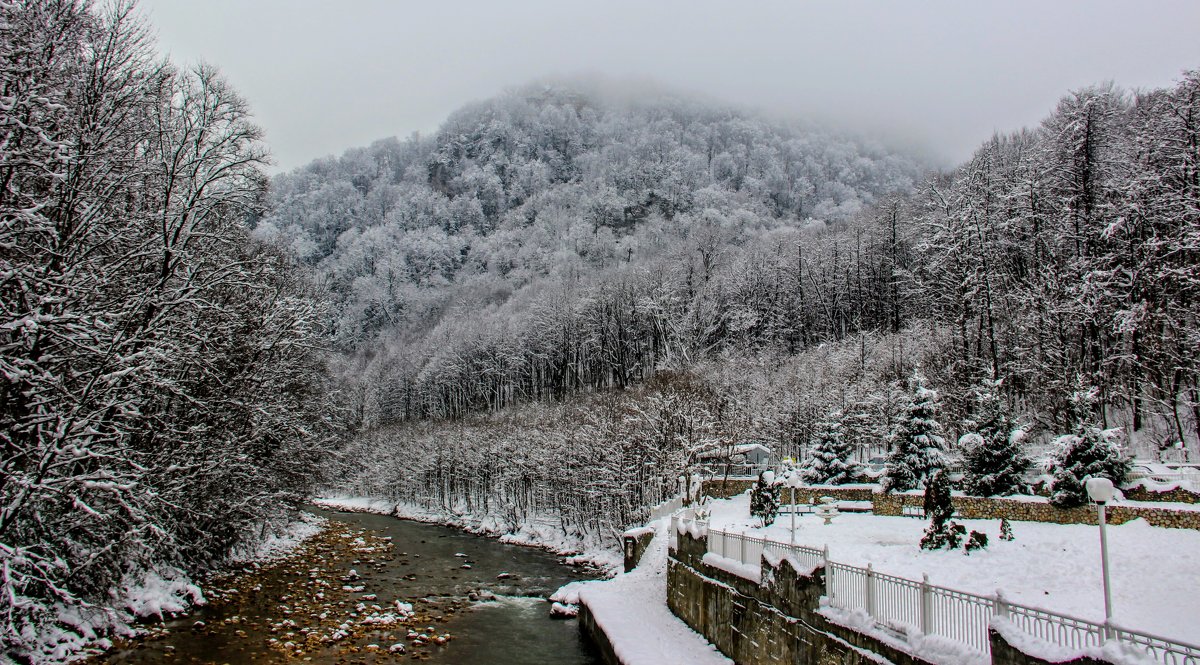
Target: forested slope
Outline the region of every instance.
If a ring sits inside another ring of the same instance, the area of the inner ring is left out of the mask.
[[[1086,424],[1126,428],[1128,449],[1148,457],[1181,444],[1194,451],[1200,431],[1197,355],[1200,324],[1200,75],[1187,72],[1175,87],[1131,93],[1109,85],[1069,93],[1040,126],[991,138],[959,169],[916,177],[904,159],[856,152],[838,141],[799,138],[761,121],[660,98],[618,108],[623,131],[528,141],[530,119],[586,119],[597,102],[560,90],[526,90],[465,110],[432,139],[379,144],[280,178],[275,191],[279,207],[258,229],[300,248],[342,300],[346,374],[365,432],[352,447],[349,488],[461,509],[557,515],[566,529],[596,536],[613,532],[674,486],[678,473],[702,450],[755,438],[802,457],[821,424],[836,421],[861,455],[884,448],[905,401],[903,380],[918,368],[940,395],[940,417],[951,445],[967,430],[984,381],[1000,379],[1000,396],[1036,444]],[[391,166],[393,185],[407,193],[376,223],[363,226],[357,211],[379,191],[379,155],[411,155]],[[526,196],[516,175],[533,169],[551,178],[543,194]],[[335,190],[343,195],[308,218],[296,211]],[[333,218],[346,226],[335,241],[319,233]],[[590,394],[595,388],[636,388]],[[431,270],[429,255],[446,261]]]
[[[390,140],[320,161],[274,180],[272,213],[257,226],[260,237],[281,239],[314,267],[333,295],[338,309],[337,337],[360,381],[362,422],[371,425],[426,416],[444,417],[503,407],[518,399],[568,395],[582,389],[621,387],[645,378],[660,363],[686,365],[694,357],[745,344],[781,344],[794,349],[865,326],[882,325],[887,305],[840,299],[838,291],[880,292],[890,272],[886,265],[863,263],[868,244],[882,239],[862,236],[857,247],[827,243],[816,231],[847,220],[888,192],[909,190],[918,171],[913,162],[872,146],[803,127],[774,123],[744,112],[659,94],[636,101],[560,87],[534,86],[465,108],[429,139]],[[818,313],[807,306],[823,299]]]

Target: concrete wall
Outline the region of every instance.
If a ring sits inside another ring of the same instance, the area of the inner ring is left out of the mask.
[[[639,529],[626,532],[623,537],[624,572],[629,572],[637,566],[653,538],[654,531],[650,529]]]
[[[763,582],[758,584],[704,564],[702,559],[707,549],[706,539],[695,539],[686,533],[679,536],[679,546],[668,559],[668,604],[672,612],[739,665],[862,665],[879,663],[879,656],[896,665],[919,665],[927,662],[888,645],[864,633],[832,623],[816,611],[824,591],[824,569],[798,571],[786,560],[774,567],[763,561]],[[991,632],[993,663],[1008,665],[1049,665],[1042,661],[1028,656],[1006,643],[999,634]],[[1089,659],[1069,661],[1072,665],[1101,665]]]
[[[605,665],[623,665],[621,661],[617,656],[614,648],[606,633],[599,627],[586,604],[580,604],[578,617],[580,628],[592,641]]]

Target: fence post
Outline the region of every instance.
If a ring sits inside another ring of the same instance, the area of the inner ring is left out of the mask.
[[[740,547],[740,556],[739,561],[745,564],[746,554],[746,542],[747,538],[744,532],[739,535]]]
[[[866,602],[866,610],[869,616],[874,617],[876,616],[874,604],[875,596],[875,575],[873,569],[873,564],[868,563],[867,567],[865,588]]]
[[[994,613],[997,617],[1004,618],[1008,618],[1009,614],[1009,605],[1001,589],[996,590],[994,604]]]
[[[929,577],[927,573],[923,573],[921,587],[921,603],[920,612],[921,632],[927,635],[932,633],[932,594],[929,581]]]
[[[833,577],[834,571],[829,556],[829,545],[825,544],[823,550],[825,581],[825,594],[830,605],[832,606],[834,597],[833,590]]]

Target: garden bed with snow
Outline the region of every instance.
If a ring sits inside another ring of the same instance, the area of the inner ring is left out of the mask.
[[[928,572],[931,584],[988,596],[1001,589],[1010,601],[1099,622],[1103,621],[1103,594],[1099,534],[1097,526],[1011,522],[1015,541],[999,540],[1000,520],[956,520],[967,528],[988,534],[989,547],[972,553],[921,550],[918,544],[928,523],[922,519],[842,513],[826,526],[818,516],[797,516],[796,544],[819,549],[828,544],[832,561],[862,567],[872,563],[876,571],[917,580]],[[1194,644],[1200,638],[1200,531],[1159,528],[1139,520],[1108,528],[1115,624]],[[711,503],[710,528],[742,532],[783,542],[789,541],[790,516],[783,516],[768,528],[758,528],[758,520],[750,518],[748,494]]]

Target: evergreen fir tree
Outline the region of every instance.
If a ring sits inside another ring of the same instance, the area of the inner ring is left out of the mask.
[[[937,393],[924,385],[926,379],[916,372],[909,382],[911,396],[902,416],[891,436],[893,448],[889,456],[883,482],[885,491],[903,491],[917,488],[928,481],[934,473],[946,466],[943,450],[945,445],[941,425],[937,419]]]
[[[1006,518],[1002,518],[1000,524],[1000,532],[999,539],[1007,541],[1013,541],[1014,537],[1010,523]]]
[[[801,473],[804,481],[811,484],[838,485],[853,482],[858,474],[859,464],[853,460],[853,446],[845,440],[841,411],[835,411],[818,424],[815,442],[811,450],[811,456],[806,462]]]
[[[1009,414],[999,392],[1001,381],[985,379],[973,388],[974,418],[964,424],[967,434],[960,439],[964,452],[965,479],[964,488],[967,493],[978,496],[1000,496],[1017,493],[1023,485],[1022,476],[1031,463],[1021,446],[1024,434]]]
[[[754,487],[751,491],[750,511],[752,517],[758,517],[762,522],[763,526],[770,526],[775,520],[779,506],[780,486],[774,482],[774,473],[770,471],[765,471],[760,474]]]
[[[952,520],[953,510],[949,480],[944,471],[939,469],[931,477],[925,491],[925,510],[931,521],[920,543],[921,549],[956,549],[966,529]]]
[[[1065,508],[1085,505],[1088,500],[1084,480],[1090,476],[1103,476],[1109,478],[1116,486],[1122,483],[1131,466],[1131,459],[1125,455],[1119,442],[1120,430],[1103,430],[1090,419],[1091,407],[1095,400],[1095,390],[1077,391],[1073,399],[1077,424],[1074,433],[1061,436],[1054,440],[1057,448],[1053,470],[1050,501],[1054,505]]]

